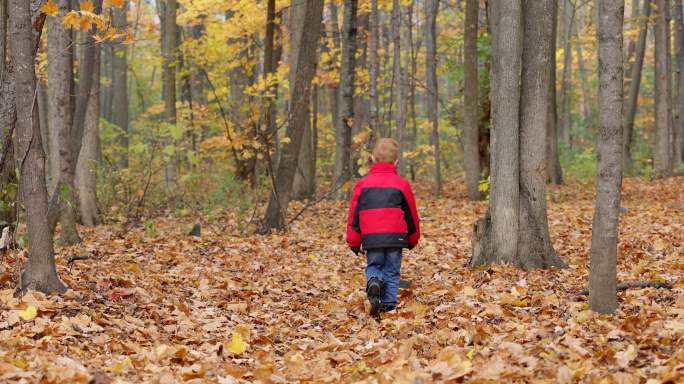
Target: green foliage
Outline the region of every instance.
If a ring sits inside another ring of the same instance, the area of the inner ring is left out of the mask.
[[[561,166],[565,177],[580,179],[594,178],[596,175],[596,154],[593,146],[579,147],[580,148],[570,147],[565,143],[560,142],[559,145]]]
[[[159,233],[155,220],[150,219],[145,221],[144,225],[145,229],[145,236],[150,237],[155,237],[159,236]]]
[[[483,179],[479,181],[478,190],[483,193],[485,200],[485,201],[489,201],[489,194],[491,183],[491,179],[489,176],[485,179]]]

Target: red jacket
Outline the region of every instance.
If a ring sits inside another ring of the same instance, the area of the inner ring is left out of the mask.
[[[388,163],[377,163],[372,165],[370,172],[367,176],[358,181],[354,188],[349,209],[347,228],[347,243],[353,249],[363,247],[364,249],[381,248],[412,248],[416,246],[420,237],[419,218],[413,193],[409,182],[398,175],[395,165]]]

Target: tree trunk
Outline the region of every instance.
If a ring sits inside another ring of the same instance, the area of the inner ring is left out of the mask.
[[[67,30],[63,23],[64,17],[69,11],[69,0],[59,0],[54,3],[60,8],[59,15],[48,19],[48,92],[52,103],[49,108],[52,115],[50,122],[51,127],[57,135],[57,145],[50,148],[58,152],[59,173],[56,177],[57,182],[53,193],[59,204],[59,221],[61,225],[60,243],[67,245],[78,244],[81,240],[76,227],[76,208],[77,201],[75,191],[74,174],[71,169],[75,169],[76,154],[72,152],[73,144],[72,126],[74,122],[73,77],[73,46],[71,34],[71,30]]]
[[[630,70],[630,84],[626,102],[623,124],[623,168],[628,171],[631,167],[631,147],[638,97],[641,81],[645,50],[646,51],[648,26],[646,22],[642,22],[635,50],[635,58]],[[651,10],[651,0],[644,0],[642,14],[644,20],[649,18]]]
[[[599,9],[599,121],[597,191],[596,203],[593,221],[589,284],[589,305],[592,310],[602,313],[613,313],[617,307],[616,270],[618,227],[620,212],[620,194],[622,179],[622,147],[623,69],[622,45],[623,35],[624,0],[602,0]]]
[[[479,0],[467,0],[466,5],[464,47],[464,104],[463,115],[464,123],[463,134],[464,168],[468,195],[471,200],[480,200],[483,196],[479,189],[480,174],[478,125],[479,113],[478,51],[477,51]]]
[[[307,103],[307,114],[297,167],[292,188],[292,198],[296,200],[302,200],[311,197],[315,192],[315,187],[314,170],[311,168],[313,152],[312,145],[312,132],[310,124],[310,108]],[[302,37],[304,30],[306,6],[301,3],[294,3],[290,8],[290,15],[289,19],[291,36],[290,39],[290,83],[294,84],[298,58]]]
[[[591,107],[590,94],[590,87],[588,79],[587,72],[585,65],[582,43],[579,40],[579,22],[575,22],[573,26],[575,42],[575,48],[577,56],[578,68],[578,73],[580,78],[581,90],[581,102],[582,122],[583,120],[582,128],[585,134],[589,133],[589,131],[593,124],[593,112]]]
[[[119,43],[114,43],[111,48],[111,66],[112,70],[111,99],[111,122],[121,130],[116,141],[119,147],[117,159],[115,165],[117,169],[124,169],[128,167],[128,152],[129,138],[128,140],[129,127],[128,92],[127,47]],[[127,25],[127,9],[125,5],[124,7],[114,9],[113,25],[119,29],[125,29]]]
[[[516,259],[518,243],[519,197],[519,119],[522,50],[522,0],[511,0],[491,3],[492,31],[491,29],[492,59],[491,88],[492,109],[491,152],[491,187],[490,192],[491,238],[484,242],[491,245],[492,252],[479,252],[475,246],[471,265],[486,264],[497,260],[514,263]]]
[[[370,23],[370,55],[369,59],[370,83],[369,87],[370,99],[370,114],[369,119],[372,135],[368,145],[372,146],[377,138],[380,137],[379,114],[380,106],[378,88],[379,63],[378,58],[380,28],[379,27],[378,0],[371,0],[371,7],[369,25]]]
[[[674,0],[674,5],[673,9],[675,21],[675,49],[676,55],[675,86],[674,124],[673,131],[674,135],[673,168],[677,169],[684,161],[683,155],[684,149],[684,20],[682,12],[682,0]]]
[[[14,155],[13,133],[14,123],[14,116],[9,116],[2,106],[0,106],[0,223],[0,238],[7,227],[13,237],[16,226],[16,208],[18,185],[16,178]],[[4,93],[14,92],[13,90],[5,89],[4,85],[9,85],[9,82],[5,82],[3,77],[10,75],[6,72],[7,48],[8,39],[7,30],[7,5],[5,0],[0,1],[0,84],[4,87],[0,89]],[[10,244],[0,244],[0,248],[7,246]],[[9,243],[13,242],[12,238]]]
[[[298,160],[304,128],[309,115],[308,110],[312,85],[312,80],[315,74],[318,55],[317,48],[320,35],[320,29],[322,18],[323,0],[306,0],[305,20],[308,27],[302,37],[297,60],[297,70],[295,76],[295,81],[292,87],[291,109],[286,135],[291,140],[283,145],[273,188],[269,201],[263,223],[262,231],[267,232],[273,229],[285,229],[285,214],[290,201],[292,186]]]
[[[572,55],[572,26],[575,21],[574,13],[575,13],[574,7],[570,0],[563,0],[563,22],[564,29],[563,33],[564,49],[564,62],[561,82],[560,99],[560,114],[558,123],[558,127],[560,138],[564,143],[570,145],[571,137],[571,97]]]
[[[414,9],[413,3],[410,3],[408,10],[408,23],[407,32],[409,49],[408,50],[409,55],[407,68],[410,67],[412,76],[408,76],[408,97],[409,111],[411,118],[410,149],[411,152],[415,153],[417,146],[418,129],[416,103],[416,80],[415,75],[417,72],[417,64],[418,48],[414,42],[413,34],[412,32],[414,21],[413,17]],[[416,175],[416,162],[414,157],[409,162],[409,170],[411,181],[415,181]]]
[[[37,105],[34,101],[36,82],[34,65],[35,55],[35,47],[38,41],[42,23],[37,10],[41,0],[9,0],[10,51],[14,68],[15,85],[17,144],[17,163],[20,164],[21,189],[26,207],[29,250],[28,265],[22,274],[19,288],[23,290],[32,289],[47,293],[52,292],[64,292],[66,287],[59,278],[56,271],[52,238],[52,232],[49,227],[47,217],[48,204],[45,180],[45,157],[42,146]],[[31,25],[39,27],[32,34]],[[36,10],[32,16],[31,9]]]
[[[549,102],[548,93],[552,67],[551,62],[555,60],[555,55],[549,55],[554,44],[553,35],[555,0],[524,0],[524,34],[522,78],[519,143],[520,147],[520,192],[517,260],[517,264],[525,268],[562,266],[563,262],[557,256],[551,242],[548,228],[546,202],[546,175],[543,170],[546,163],[546,148]]]
[[[426,20],[425,28],[426,50],[426,70],[428,119],[430,120],[432,127],[430,139],[434,152],[436,192],[438,196],[442,191],[441,166],[439,132],[439,100],[436,55],[437,46],[436,35],[436,22],[439,5],[439,0],[426,0],[425,4]]]
[[[655,119],[656,125],[654,155],[654,169],[657,176],[669,176],[672,171],[672,162],[670,150],[671,105],[668,67],[669,39],[668,41],[669,17],[669,0],[657,0],[656,15],[655,40]]]
[[[347,199],[348,191],[344,186],[351,178],[351,154],[352,132],[354,117],[354,105],[356,58],[357,14],[358,0],[345,0],[344,5],[344,14],[342,48],[342,60],[340,72],[339,109],[339,115],[336,125],[336,141],[335,164],[333,179],[334,198],[339,199]]]
[[[547,127],[547,147],[546,166],[547,180],[553,184],[558,185],[562,184],[562,169],[560,164],[557,111],[556,72],[556,53],[558,9],[557,3],[553,3],[553,19],[552,40],[549,55],[554,58],[549,64],[551,67],[551,78],[550,76],[548,95],[550,101],[548,110]]]
[[[548,93],[551,76],[551,61],[555,59],[551,54],[553,31],[554,0],[524,0],[492,3],[492,173],[489,213],[477,222],[470,266],[497,262],[509,263],[524,268],[537,268],[560,267],[565,266],[553,249],[549,234],[546,213],[545,178],[545,167],[546,136],[549,103]],[[522,31],[521,24],[523,18],[526,22]]]
[[[96,167],[100,157],[99,151],[100,145],[99,130],[98,126],[100,107],[100,45],[94,45],[94,54],[92,77],[92,84],[89,97],[87,101],[87,109],[85,119],[85,128],[82,140],[82,145],[78,159],[76,174],[76,182],[79,200],[80,218],[82,224],[91,227],[99,224],[100,220],[97,205],[97,171]]]
[[[162,21],[164,28],[161,35],[162,43],[162,71],[164,111],[162,118],[164,122],[170,126],[175,126],[176,122],[176,83],[177,39],[178,33],[176,20],[177,0],[161,0],[161,13],[163,17]],[[177,186],[178,179],[177,172],[178,164],[176,146],[175,141],[173,137],[169,137],[166,142],[166,147],[171,149],[166,153],[165,164],[165,181],[168,191],[173,191]]]
[[[404,70],[401,63],[401,36],[400,32],[401,22],[401,2],[398,0],[393,0],[392,15],[392,23],[393,55],[393,89],[394,103],[393,110],[394,114],[393,118],[396,124],[395,137],[399,144],[399,155],[397,168],[400,175],[405,175],[405,162],[404,158],[406,117],[404,78],[405,78]]]

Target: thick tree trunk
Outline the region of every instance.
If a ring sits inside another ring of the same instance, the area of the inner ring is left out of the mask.
[[[0,3],[0,74],[4,73],[6,68],[7,54],[8,35],[7,34],[7,0],[2,0]]]
[[[16,227],[16,208],[18,185],[16,177],[14,158],[13,130],[14,126],[14,116],[9,116],[9,111],[5,111],[4,106],[0,106],[0,239],[6,230],[8,230],[12,238]],[[4,76],[9,76],[6,72],[7,48],[8,37],[7,32],[7,5],[5,0],[0,1],[0,86],[4,86],[0,90],[3,94],[13,92],[13,90],[5,89],[5,85],[9,86],[9,82],[5,82]],[[9,246],[10,244],[0,244],[0,249],[4,246]],[[10,238],[10,243],[14,240]]]
[[[121,130],[116,142],[119,147],[118,157],[115,164],[117,169],[124,169],[128,167],[128,146],[129,142],[128,138],[129,128],[128,91],[127,46],[117,43],[112,45],[111,50],[111,67],[112,71],[111,100],[111,122]],[[120,29],[125,29],[127,24],[127,11],[126,6],[119,8],[115,8],[113,14],[113,25]]]
[[[437,46],[436,31],[436,22],[439,5],[439,0],[426,0],[425,4],[426,20],[425,30],[426,48],[426,70],[428,119],[430,120],[432,127],[430,139],[434,152],[436,193],[441,195],[442,189],[441,166],[441,157],[439,135],[439,100],[436,55]]]
[[[71,34],[71,30],[67,30],[63,23],[64,17],[69,11],[69,0],[59,0],[54,3],[60,8],[59,15],[48,19],[48,89],[50,105],[49,109],[52,115],[50,122],[51,127],[57,135],[57,143],[52,149],[58,151],[58,158],[59,172],[56,176],[55,195],[59,203],[59,221],[61,225],[61,231],[60,242],[65,245],[78,244],[81,240],[76,227],[76,208],[77,203],[73,170],[75,169],[76,155],[73,151],[73,138],[72,129],[74,121],[73,78],[73,46]]]
[[[641,81],[645,50],[646,51],[648,26],[646,22],[642,22],[635,50],[635,58],[630,70],[630,84],[625,107],[623,125],[623,168],[628,171],[631,167],[631,145],[638,98]],[[644,0],[642,14],[643,18],[646,19],[650,16],[651,8],[651,0]]]
[[[312,80],[315,74],[318,54],[317,50],[320,33],[320,29],[322,18],[323,0],[306,0],[305,20],[308,27],[302,37],[297,62],[297,70],[295,76],[295,81],[292,88],[291,109],[286,135],[291,140],[283,145],[273,188],[263,223],[262,231],[266,232],[275,229],[283,229],[285,225],[285,214],[290,201],[292,186],[298,160],[304,128],[309,115],[308,110],[312,85]]]
[[[524,268],[543,268],[565,266],[552,248],[546,215],[545,172],[546,135],[549,103],[548,94],[553,57],[551,53],[554,7],[554,0],[524,0],[492,3],[492,176],[489,213],[476,224],[473,252],[470,266],[499,262],[508,263]],[[523,31],[520,24],[524,18],[525,22]]]
[[[548,228],[546,204],[546,175],[543,170],[546,163],[546,134],[549,104],[548,93],[552,67],[551,62],[555,60],[555,55],[549,54],[555,44],[552,40],[553,34],[555,0],[524,0],[524,42],[523,46],[519,142],[520,148],[520,191],[517,264],[525,268],[560,266],[564,265],[553,249]]]
[[[669,176],[672,171],[671,145],[670,138],[671,116],[671,95],[668,70],[669,51],[668,47],[670,44],[668,37],[669,21],[669,0],[657,0],[656,15],[655,40],[655,119],[656,125],[654,155],[654,169],[657,176]]]
[[[466,4],[464,48],[464,106],[463,115],[464,123],[463,134],[464,168],[468,195],[471,200],[480,200],[483,196],[479,189],[480,174],[481,174],[479,158],[479,136],[478,132],[479,108],[478,103],[479,99],[478,60],[477,44],[478,30],[479,0],[467,0]]]
[[[380,106],[378,88],[379,63],[378,58],[380,28],[379,27],[378,0],[371,0],[371,7],[369,25],[370,23],[370,55],[369,60],[370,82],[369,88],[370,100],[370,111],[369,122],[371,129],[372,135],[369,141],[370,147],[381,134],[379,119],[379,114]]]
[[[491,238],[483,242],[491,245],[492,252],[478,252],[478,246],[475,247],[471,265],[484,264],[499,261],[514,263],[517,259],[519,208],[519,118],[522,51],[522,0],[517,0],[491,3],[492,31],[492,62],[491,85],[492,113],[491,146],[491,187],[490,192]]]
[[[602,313],[613,313],[617,307],[616,270],[618,227],[620,212],[620,194],[622,178],[622,147],[623,71],[622,45],[623,41],[624,0],[602,0],[599,9],[599,121],[597,191],[596,205],[593,219],[589,287],[589,305],[592,310]]]
[[[682,0],[674,0],[674,4],[673,9],[675,21],[675,48],[676,56],[675,85],[674,122],[673,132],[674,136],[673,166],[676,170],[684,161],[683,155],[684,149],[684,18],[682,12]]]
[[[339,199],[347,199],[349,191],[343,187],[351,178],[351,154],[352,132],[354,117],[354,105],[356,54],[357,18],[358,0],[345,0],[344,5],[344,14],[342,48],[342,60],[340,72],[339,109],[339,116],[336,122],[336,141],[335,164],[333,178],[334,198]]]
[[[76,174],[76,182],[79,199],[80,219],[82,224],[92,227],[99,224],[100,221],[97,204],[97,171],[96,167],[100,157],[99,151],[100,145],[99,131],[98,127],[100,107],[100,48],[97,44],[93,53],[94,55],[92,78],[92,84],[89,97],[87,101],[87,109],[85,119],[85,128],[82,141],[82,145],[78,159]]]
[[[12,62],[15,68],[14,72],[16,97],[17,161],[20,165],[21,187],[24,202],[26,206],[29,249],[29,258],[27,266],[21,276],[20,289],[32,289],[44,292],[64,292],[66,287],[59,278],[56,271],[52,238],[52,232],[49,227],[47,217],[48,204],[45,180],[45,157],[42,146],[37,105],[34,101],[35,97],[36,79],[34,67],[35,49],[42,26],[37,6],[42,1],[9,0],[9,21]],[[32,32],[31,25],[38,26],[37,31]]]
[[[551,184],[559,185],[563,183],[562,170],[560,163],[557,110],[556,73],[556,53],[558,4],[554,2],[553,7],[553,24],[551,43],[549,55],[554,58],[549,64],[551,67],[551,75],[549,83],[548,97],[550,102],[549,103],[547,123],[547,144],[546,169],[547,179]]]
[[[401,61],[401,35],[400,31],[401,23],[401,2],[398,0],[393,0],[392,15],[392,24],[393,56],[393,88],[392,92],[394,97],[393,116],[396,126],[395,137],[399,144],[399,156],[397,168],[400,175],[405,175],[405,162],[404,158],[405,142],[406,113],[405,98],[405,70],[402,66]]]

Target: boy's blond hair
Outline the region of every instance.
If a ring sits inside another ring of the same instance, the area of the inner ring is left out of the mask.
[[[374,162],[394,163],[397,161],[398,157],[399,144],[395,139],[389,138],[380,138],[375,145],[372,154],[372,158]]]

